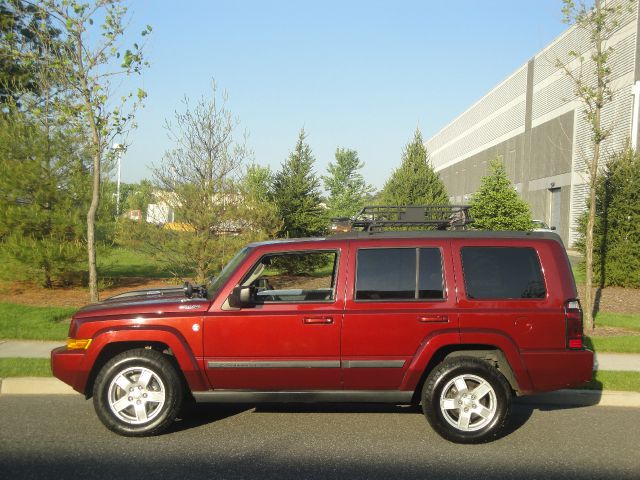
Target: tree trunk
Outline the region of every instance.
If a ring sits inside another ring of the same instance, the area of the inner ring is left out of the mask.
[[[589,207],[585,243],[585,268],[586,272],[585,285],[585,304],[583,308],[585,329],[590,332],[594,330],[593,266],[593,245],[596,210],[596,190],[601,143],[604,139],[601,124],[601,118],[602,104],[606,88],[604,75],[602,71],[604,66],[602,58],[603,46],[603,40],[599,29],[596,29],[594,36],[597,68],[597,91],[595,99],[594,114],[592,126],[592,132],[594,136],[593,155],[588,169],[589,181]],[[594,7],[597,13],[597,17],[601,19],[601,0],[595,0]]]
[[[100,197],[100,175],[101,171],[100,153],[95,151],[93,161],[93,174],[92,197],[90,207],[87,214],[87,246],[89,274],[89,285],[90,299],[91,303],[99,301],[99,296],[97,282],[96,251],[95,224],[96,214]]]
[[[91,88],[89,84],[88,73],[84,68],[83,57],[83,43],[81,35],[77,33],[76,56],[76,62],[79,67],[79,78],[81,83],[85,117],[89,125],[91,134],[91,147],[93,159],[92,193],[90,206],[87,215],[87,244],[89,279],[89,285],[90,301],[94,303],[99,301],[98,283],[98,279],[96,263],[96,249],[95,226],[96,215],[100,200],[101,172],[102,143],[101,134],[99,130],[95,115]]]
[[[593,248],[594,230],[596,210],[596,187],[597,171],[600,153],[600,143],[594,144],[594,153],[589,174],[589,207],[585,240],[585,268],[586,272],[585,285],[584,310],[583,308],[585,329],[590,332],[594,330],[594,323],[593,312],[594,308],[593,285]]]

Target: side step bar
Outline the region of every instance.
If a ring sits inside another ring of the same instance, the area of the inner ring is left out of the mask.
[[[198,403],[348,403],[380,403],[407,404],[411,403],[413,391],[385,390],[313,390],[291,391],[273,391],[227,390],[221,390],[201,391],[191,392]]]

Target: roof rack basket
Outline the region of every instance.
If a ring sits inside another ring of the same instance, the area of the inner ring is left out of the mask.
[[[465,230],[467,226],[473,222],[469,211],[471,206],[465,205],[427,205],[423,206],[366,206],[352,218],[333,218],[331,230],[336,233],[357,230],[368,232],[382,231],[386,229],[409,227],[420,227],[427,229],[445,230],[449,229],[458,230]]]

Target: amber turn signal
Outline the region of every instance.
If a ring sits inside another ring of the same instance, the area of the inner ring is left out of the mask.
[[[67,349],[70,350],[87,349],[90,345],[92,341],[92,339],[78,339],[68,338],[67,341]]]

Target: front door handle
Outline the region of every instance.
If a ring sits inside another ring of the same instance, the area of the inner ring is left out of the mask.
[[[325,324],[323,325],[333,324],[333,318],[331,317],[305,317],[303,321],[304,324]]]
[[[423,323],[447,323],[449,320],[447,315],[439,314],[430,314],[428,315],[419,315],[417,318],[418,322]]]

